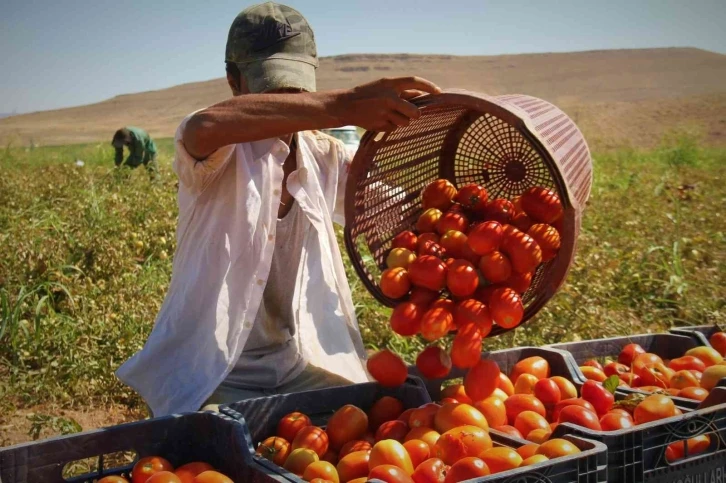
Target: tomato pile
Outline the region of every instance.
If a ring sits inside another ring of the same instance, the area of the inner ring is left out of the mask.
[[[726,378],[726,362],[723,356],[726,351],[726,333],[720,332],[711,337],[713,347],[719,347],[723,353],[711,347],[699,346],[688,350],[683,356],[667,361],[655,354],[646,352],[644,348],[637,344],[627,344],[618,355],[617,361],[607,360],[604,365],[594,359],[586,361],[580,369],[587,379],[601,382],[610,376],[617,376],[621,386],[634,388],[646,392],[664,391],[673,396],[703,401],[722,378]]]
[[[107,476],[99,480],[98,483],[234,483],[230,478],[214,470],[212,466],[204,462],[194,462],[183,465],[175,469],[171,463],[163,457],[155,456],[140,458],[132,469],[131,482],[121,476]]]
[[[494,445],[489,434],[489,424],[484,414],[469,404],[449,402],[442,405],[430,403],[417,408],[404,409],[404,404],[396,398],[386,396],[376,401],[367,413],[353,405],[343,406],[329,419],[325,428],[313,426],[309,417],[299,412],[290,413],[279,421],[276,434],[259,443],[256,453],[308,481],[316,483],[360,483],[376,478],[388,483],[453,483],[533,464],[581,452],[576,446],[566,440],[553,439],[542,444],[531,444],[515,449]]]
[[[524,312],[522,296],[529,288],[536,270],[543,263],[555,258],[560,248],[563,213],[561,201],[553,190],[541,187],[532,187],[513,200],[501,199],[489,200],[485,187],[474,184],[463,186],[459,191],[446,179],[437,179],[422,191],[422,206],[425,211],[416,222],[416,231],[404,231],[393,237],[391,250],[386,259],[387,269],[381,274],[380,287],[383,294],[399,301],[389,319],[392,330],[402,336],[419,336],[433,344],[456,330],[449,354],[434,344],[422,352],[416,363],[425,377],[444,377],[452,365],[461,368],[471,368],[479,359],[483,338],[488,336],[495,324],[506,329],[517,327],[522,320]],[[384,385],[400,384],[406,377],[401,370],[403,363],[391,352],[369,362],[368,368],[374,378]]]

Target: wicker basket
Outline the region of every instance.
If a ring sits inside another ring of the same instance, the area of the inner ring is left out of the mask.
[[[564,281],[573,259],[582,216],[592,183],[592,167],[589,149],[579,129],[565,113],[548,102],[524,95],[489,96],[460,90],[448,90],[439,95],[423,97],[412,101],[422,109],[422,116],[408,126],[389,133],[365,133],[351,167],[348,180],[345,211],[346,219],[345,237],[346,247],[355,269],[368,290],[381,303],[393,307],[398,302],[388,298],[381,292],[378,281],[394,236],[404,230],[412,230],[421,212],[420,193],[434,179],[446,178],[459,187],[473,182],[486,186],[490,198],[513,198],[532,186],[544,186],[556,190],[562,202],[564,213],[560,251],[556,257],[538,268],[530,288],[523,296],[525,311],[522,323],[534,316],[555,293]],[[503,334],[507,329],[495,326],[489,336]]]

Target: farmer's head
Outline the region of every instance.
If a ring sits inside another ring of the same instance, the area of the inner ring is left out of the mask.
[[[122,148],[126,145],[130,144],[132,140],[130,131],[126,128],[122,128],[117,131],[114,135],[112,141],[112,145],[116,148]]]
[[[230,29],[226,49],[226,61],[227,79],[234,95],[254,93],[316,91],[315,70],[318,65],[317,54],[313,31],[303,16],[297,11],[287,6],[270,2],[244,9],[235,19]]]

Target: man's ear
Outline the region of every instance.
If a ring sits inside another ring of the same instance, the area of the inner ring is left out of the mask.
[[[241,95],[240,81],[239,77],[235,79],[234,76],[229,73],[226,74],[228,84],[232,92],[233,96],[237,96]]]

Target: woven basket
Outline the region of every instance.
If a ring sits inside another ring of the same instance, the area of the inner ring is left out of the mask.
[[[458,187],[471,183],[478,183],[487,189],[490,199],[501,197],[511,199],[533,186],[550,187],[559,194],[564,212],[560,251],[556,257],[538,268],[530,288],[523,296],[525,311],[522,323],[534,316],[555,293],[564,281],[573,259],[583,211],[592,186],[592,167],[589,149],[579,129],[565,113],[547,101],[524,95],[488,96],[461,90],[448,90],[439,95],[423,97],[413,101],[422,111],[422,116],[408,126],[389,133],[366,132],[351,166],[347,185],[345,213],[346,217],[345,240],[347,250],[357,273],[366,287],[377,300],[391,308],[399,303],[381,293],[378,281],[394,236],[405,230],[412,230],[421,212],[420,193],[434,179],[445,178]],[[503,334],[506,330],[496,325],[488,336]]]

